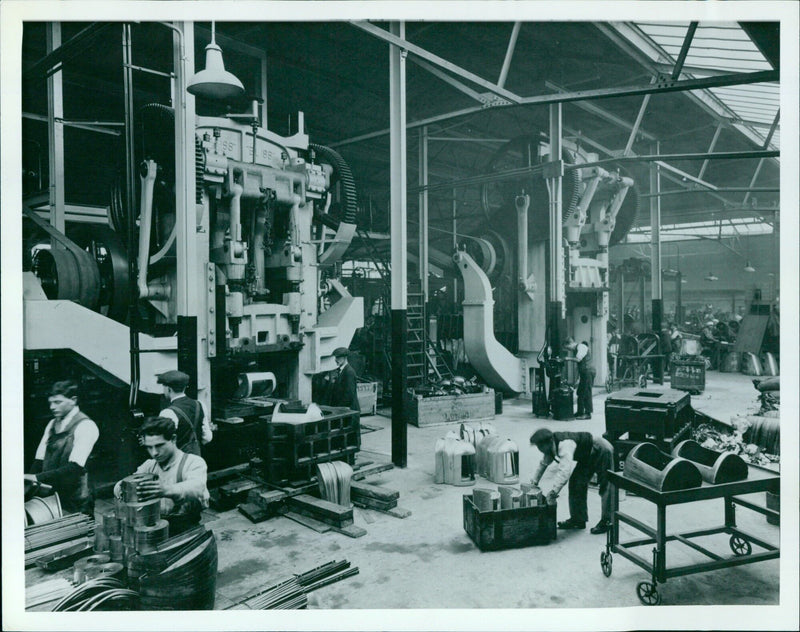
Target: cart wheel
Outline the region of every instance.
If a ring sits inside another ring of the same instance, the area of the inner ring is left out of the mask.
[[[661,596],[656,588],[656,584],[647,581],[643,581],[637,584],[637,595],[643,605],[659,605],[661,602]]]
[[[731,536],[729,543],[731,548],[733,552],[736,556],[741,556],[750,555],[752,551],[751,543],[745,539],[741,537],[733,535],[735,536]]]
[[[600,560],[602,572],[606,577],[610,577],[612,573],[612,557],[611,553],[605,552],[601,552]]]

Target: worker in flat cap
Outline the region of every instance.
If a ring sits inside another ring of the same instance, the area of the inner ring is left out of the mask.
[[[590,432],[553,432],[546,428],[539,428],[530,438],[530,443],[536,446],[543,455],[531,481],[532,485],[538,487],[539,482],[550,465],[556,462],[556,471],[548,497],[548,502],[553,503],[563,487],[568,481],[570,518],[557,524],[559,529],[584,529],[588,520],[587,498],[589,481],[596,473],[601,499],[601,519],[591,530],[592,535],[606,533],[610,528],[613,515],[613,490],[608,478],[608,470],[613,469],[613,447],[604,437],[594,437]]]
[[[157,376],[157,382],[163,386],[163,394],[166,402],[158,417],[169,418],[175,423],[177,431],[176,440],[177,446],[182,452],[201,456],[201,441],[204,446],[212,440],[213,434],[210,423],[201,403],[187,396],[185,391],[189,383],[189,375],[179,370],[171,370]]]
[[[357,395],[357,377],[354,370],[348,361],[349,351],[346,347],[339,347],[332,352],[338,368],[334,370],[329,391],[328,402],[330,406],[344,407],[360,412],[360,407]]]

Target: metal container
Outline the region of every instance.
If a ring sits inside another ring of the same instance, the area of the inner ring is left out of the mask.
[[[689,460],[697,467],[704,481],[711,484],[728,483],[747,479],[749,470],[746,462],[740,457],[732,453],[724,453],[705,448],[693,440],[688,440],[678,443],[672,451],[672,455]]]
[[[702,486],[702,477],[700,472],[694,464],[688,460],[663,453],[654,445],[650,443],[641,443],[631,450],[626,459],[623,474],[626,478],[636,480],[659,491],[664,492],[694,488]]]

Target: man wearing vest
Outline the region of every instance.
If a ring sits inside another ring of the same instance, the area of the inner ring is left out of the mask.
[[[137,468],[136,473],[156,473],[157,480],[140,482],[137,486],[137,496],[143,501],[161,498],[161,517],[169,522],[169,536],[176,535],[200,523],[202,509],[208,506],[209,494],[207,488],[207,465],[201,457],[181,451],[176,444],[176,428],[173,420],[161,417],[149,419],[143,424],[139,432],[150,458]],[[121,482],[115,484],[114,493],[117,498],[121,498]]]
[[[49,397],[49,406],[53,417],[46,427],[39,445],[29,474],[24,475],[27,480],[52,486],[58,494],[63,510],[67,513],[82,512],[93,516],[93,498],[89,485],[86,463],[99,436],[98,426],[79,409],[77,402],[78,386],[73,380],[54,382]]]
[[[349,364],[347,360],[350,351],[342,346],[334,350],[333,354],[337,365],[336,374],[330,387],[329,402],[330,406],[345,407],[360,412],[360,407],[357,394],[357,377],[355,371]]]
[[[613,514],[613,496],[607,473],[613,466],[613,449],[610,443],[602,437],[594,438],[590,432],[553,432],[545,427],[534,432],[530,439],[531,444],[535,445],[543,455],[531,482],[536,487],[546,470],[554,461],[557,465],[554,482],[548,495],[548,502],[553,503],[565,484],[569,481],[569,497],[570,519],[557,523],[560,529],[584,529],[588,520],[587,499],[589,482],[593,474],[597,475],[601,500],[601,519],[590,531],[594,534],[606,533],[610,527]]]
[[[210,442],[213,437],[211,426],[200,402],[189,397],[185,393],[190,378],[186,373],[175,370],[171,370],[157,376],[157,382],[164,386],[164,396],[170,404],[160,412],[158,416],[170,419],[175,423],[177,431],[177,447],[184,452],[201,456],[201,441],[203,445]]]
[[[577,410],[576,419],[590,419],[593,411],[592,398],[592,388],[596,372],[592,364],[592,358],[589,346],[585,341],[578,344],[571,336],[565,344],[565,348],[571,351],[575,352],[575,357],[570,360],[577,362],[579,380],[577,390]]]

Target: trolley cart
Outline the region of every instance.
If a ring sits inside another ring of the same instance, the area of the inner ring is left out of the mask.
[[[662,600],[656,586],[671,578],[779,558],[779,547],[741,530],[736,527],[735,509],[737,504],[767,516],[779,517],[779,512],[755,504],[738,496],[759,492],[778,492],[780,485],[779,473],[749,464],[748,480],[713,485],[704,483],[700,488],[663,492],[613,471],[608,472],[610,483],[614,485],[614,514],[612,528],[608,531],[606,546],[600,557],[601,568],[606,578],[612,574],[612,553],[618,553],[651,574],[651,580],[639,582],[636,588],[638,599],[645,605],[658,605]],[[666,529],[666,506],[705,500],[724,498],[724,525],[668,535]],[[631,492],[657,505],[657,524],[654,528],[627,514],[619,511],[619,489]],[[711,561],[667,568],[667,542],[678,542],[706,555]],[[734,555],[725,558],[697,544],[692,539],[721,533],[730,534],[729,545]],[[629,524],[649,537],[623,542],[619,541],[619,522]],[[648,544],[654,544],[651,562],[630,549]],[[753,553],[753,543],[764,550]]]

